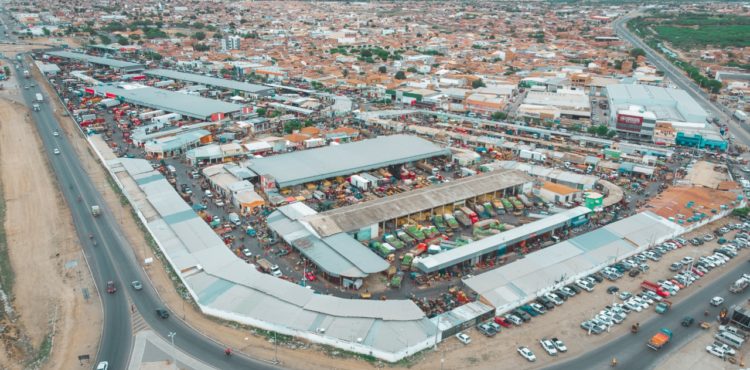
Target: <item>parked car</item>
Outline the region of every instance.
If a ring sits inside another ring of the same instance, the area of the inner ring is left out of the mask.
[[[550,340],[553,344],[559,353],[560,352],[567,352],[567,348],[563,342],[559,339],[555,337],[552,337]]]
[[[510,328],[512,325],[509,321],[509,320],[503,317],[498,316],[494,318],[494,322],[506,328]]]
[[[552,341],[542,338],[539,342],[543,349],[551,356],[556,356],[557,354],[557,350],[554,345]]]
[[[471,343],[471,339],[467,334],[463,333],[457,333],[455,336],[460,342],[466,345],[470,344]]]
[[[532,362],[536,361],[536,358],[532,351],[528,348],[524,346],[522,346],[517,348],[517,352],[528,361]]]

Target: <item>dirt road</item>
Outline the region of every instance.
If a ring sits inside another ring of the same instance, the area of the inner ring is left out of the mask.
[[[4,320],[1,324],[12,328],[0,335],[4,347],[0,352],[0,368],[18,369],[25,368],[34,360],[47,361],[46,369],[80,369],[76,355],[87,354],[95,357],[101,322],[100,304],[78,242],[67,207],[60,195],[45,157],[44,149],[29,118],[30,112],[23,106],[0,98],[0,175],[6,207],[5,230],[14,280],[12,305],[16,314],[14,320]]]

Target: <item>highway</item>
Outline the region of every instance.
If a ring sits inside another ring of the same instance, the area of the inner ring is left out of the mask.
[[[747,257],[744,253],[737,257],[743,260],[731,270],[724,271],[721,267],[708,273],[722,275],[711,283],[702,287],[693,286],[681,294],[692,294],[681,302],[673,305],[670,311],[663,315],[655,314],[646,322],[641,322],[639,333],[634,335],[629,333],[614,339],[608,338],[606,333],[601,335],[606,343],[600,347],[592,348],[587,352],[575,358],[552,366],[546,369],[601,369],[609,366],[613,356],[618,362],[618,368],[629,369],[648,369],[653,368],[670,353],[677,350],[703,332],[697,325],[698,321],[703,320],[705,310],[710,310],[710,317],[715,318],[720,310],[709,305],[709,300],[716,295],[726,298],[724,305],[728,307],[748,300],[748,294],[729,294],[728,287],[743,273],[747,273],[748,267],[744,261]],[[658,352],[645,346],[649,339],[663,326],[673,331],[673,339]],[[680,325],[685,316],[692,316],[697,321],[690,327],[686,328]],[[635,323],[630,318],[621,325],[631,325]],[[719,324],[714,320],[712,330]],[[699,280],[696,284],[702,284]]]
[[[732,113],[731,111],[717,103],[711,102],[709,94],[703,90],[679,69],[670,62],[662,55],[648,46],[648,45],[628,30],[626,26],[627,21],[637,15],[637,13],[632,13],[619,18],[612,23],[613,28],[619,37],[636,47],[641,48],[645,51],[647,59],[666,75],[674,85],[684,90],[694,98],[699,104],[703,108],[711,115],[720,119],[721,123],[726,123],[729,127],[729,132],[735,136],[736,140],[745,145],[750,146],[750,133],[746,128],[741,126],[731,117]]]
[[[133,341],[130,304],[132,303],[153,331],[168,341],[169,332],[175,333],[174,342],[177,348],[210,366],[221,369],[276,369],[273,365],[246,357],[237,352],[231,357],[225,355],[223,346],[193,329],[173,314],[167,319],[161,319],[156,316],[155,310],[164,306],[141,268],[118,223],[117,218],[108,207],[80,163],[74,150],[54,116],[50,104],[50,97],[45,95],[40,111],[31,113],[36,123],[39,134],[63,195],[70,207],[74,223],[103,303],[104,315],[104,326],[98,354],[91,354],[97,361],[109,361],[109,370],[118,370],[127,368]],[[26,104],[29,108],[34,104],[35,94],[43,91],[38,87],[45,82],[19,77],[19,86],[35,83],[36,87],[20,90]],[[106,284],[110,279],[116,282],[118,290],[115,294],[106,294]],[[98,217],[92,217],[90,210],[91,205],[100,205],[103,213]],[[134,280],[143,281],[143,291],[134,291],[129,284]],[[59,148],[60,154],[53,154],[54,148]],[[60,132],[59,137],[52,134],[56,131]],[[28,68],[28,59],[23,63]],[[93,235],[94,244],[89,235]]]

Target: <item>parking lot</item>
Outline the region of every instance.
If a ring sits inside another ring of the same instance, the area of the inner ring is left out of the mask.
[[[563,304],[518,326],[503,329],[492,337],[485,336],[476,329],[465,330],[472,342],[467,346],[456,339],[446,340],[441,345],[445,352],[428,355],[437,363],[443,356],[446,368],[493,368],[506,369],[529,368],[539,368],[574,357],[598,345],[608,338],[624,335],[629,335],[632,325],[657,315],[653,304],[639,312],[630,312],[622,323],[613,325],[599,335],[581,329],[581,323],[595,317],[608,306],[625,302],[619,296],[622,292],[638,293],[642,291],[641,284],[646,280],[656,282],[675,276],[677,272],[670,270],[670,265],[687,257],[697,261],[700,257],[714,254],[713,250],[719,247],[717,236],[701,245],[689,244],[691,239],[704,237],[724,225],[739,221],[729,218],[705,226],[684,236],[689,245],[666,252],[658,261],[648,260],[649,269],[635,277],[631,277],[627,274],[615,281],[606,280],[596,285],[591,293],[584,291],[569,299]],[[716,267],[698,280],[668,299],[674,304],[679,303],[697,287],[708,284],[722,274],[723,270],[731,269],[738,264],[747,263],[748,247],[738,250],[739,255],[720,267]],[[539,342],[543,337],[549,339],[554,337],[560,339],[567,348],[567,352],[557,354],[553,357],[545,353]],[[702,343],[701,357],[709,356],[715,366],[702,368],[719,368],[722,360],[706,353],[705,346],[710,337],[702,334],[701,339],[694,341]],[[527,346],[537,358],[532,365],[515,351],[520,346]],[[710,318],[717,317],[721,307],[712,307],[706,302],[706,308],[710,313]],[[677,326],[682,317],[670,317],[667,311],[663,316],[674,321]],[[731,240],[738,231],[730,230],[723,238]],[[608,294],[607,289],[613,286],[619,288],[615,294]],[[695,317],[696,321],[706,320],[702,317]],[[712,319],[712,327],[719,325]],[[694,330],[702,330],[694,323]],[[725,289],[719,294],[730,294]],[[707,358],[702,363],[709,363]],[[712,330],[705,333],[716,333]],[[680,361],[671,363],[685,363]]]

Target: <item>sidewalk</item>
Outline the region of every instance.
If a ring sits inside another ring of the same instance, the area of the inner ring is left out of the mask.
[[[179,369],[196,370],[213,370],[215,369],[180,351],[174,350],[171,344],[150,330],[137,332],[135,338],[134,346],[130,360],[128,370],[148,370],[155,369],[164,370],[175,370]]]

